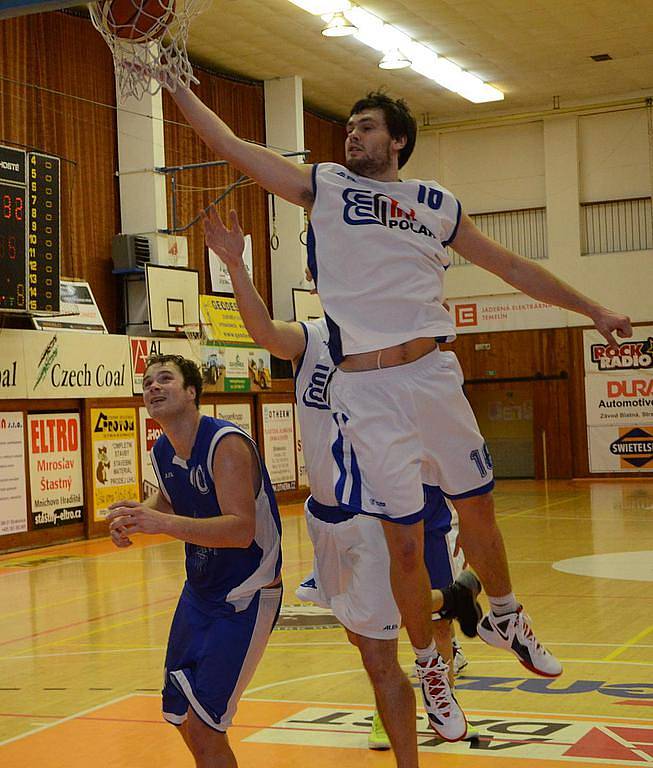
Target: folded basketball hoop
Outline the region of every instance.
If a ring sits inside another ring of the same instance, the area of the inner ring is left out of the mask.
[[[141,99],[145,93],[155,94],[162,86],[173,92],[179,87],[188,87],[191,82],[198,82],[193,73],[186,49],[189,27],[192,19],[206,8],[211,0],[99,0],[88,5],[93,24],[107,43],[113,56],[119,92],[123,98],[132,97]]]

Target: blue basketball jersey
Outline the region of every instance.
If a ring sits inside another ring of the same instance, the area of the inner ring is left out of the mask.
[[[281,527],[279,514],[269,476],[254,442],[247,434],[231,422],[202,415],[190,458],[186,461],[177,456],[172,445],[164,433],[152,448],[152,460],[161,491],[178,515],[195,518],[207,518],[222,515],[214,487],[220,483],[220,477],[213,478],[213,460],[219,441],[229,434],[239,434],[252,445],[257,456],[261,472],[261,486],[256,497],[256,526],[254,539],[248,548],[214,548],[185,543],[187,588],[193,596],[213,605],[227,602],[237,610],[245,609],[255,593],[278,578],[281,567]]]

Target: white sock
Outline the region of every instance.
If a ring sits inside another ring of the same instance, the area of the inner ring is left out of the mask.
[[[516,612],[520,606],[516,599],[515,595],[512,592],[504,596],[496,597],[488,596],[489,603],[493,614],[496,616],[504,615],[510,613]]]
[[[417,648],[413,646],[413,650],[415,654],[417,661],[425,661],[438,654],[434,640],[432,640],[429,646],[423,649]]]

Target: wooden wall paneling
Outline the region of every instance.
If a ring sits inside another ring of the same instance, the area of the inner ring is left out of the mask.
[[[345,127],[343,122],[321,116],[309,111],[304,110],[304,147],[311,151],[307,158],[307,163],[334,162],[344,165],[345,159],[344,144],[346,136]]]
[[[201,82],[194,89],[199,97],[225,121],[240,138],[265,144],[265,122],[263,84],[241,82],[198,69],[196,73]],[[252,235],[254,262],[254,282],[267,305],[271,306],[271,289],[267,200],[265,191],[252,181],[235,190],[218,206],[222,216],[226,216],[232,207],[237,211],[244,231]],[[240,176],[240,172],[230,165],[181,172],[177,176],[177,226],[186,225],[226,187]],[[201,140],[187,123],[168,93],[163,94],[166,166],[221,160]],[[188,236],[189,250],[189,266],[200,271],[200,292],[211,293],[209,269],[206,261],[202,227],[199,223],[181,234]],[[172,227],[170,181],[168,177],[168,224]]]
[[[568,328],[567,331],[571,362],[570,367],[569,394],[571,440],[573,466],[572,471],[574,477],[590,477],[589,466],[585,394],[585,383],[583,339],[583,328]]]
[[[544,432],[546,441],[546,474],[549,479],[564,479],[573,477],[573,446],[571,436],[571,426],[569,400],[569,382],[566,378],[557,380],[537,380],[533,382],[533,403],[534,407],[533,418],[535,458],[535,476],[537,480],[545,478],[544,445],[542,437]]]
[[[118,186],[116,177],[117,153],[115,110],[116,100],[112,58],[108,48],[88,19],[60,12],[24,16],[0,21],[0,75],[3,79],[0,91],[0,143],[15,143],[62,157],[61,172],[62,246],[61,272],[65,276],[82,278],[89,281],[110,332],[117,330],[120,311],[117,281],[112,275],[111,238],[120,230]]]

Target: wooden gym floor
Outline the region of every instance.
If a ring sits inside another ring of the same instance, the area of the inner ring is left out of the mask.
[[[653,484],[649,481],[555,482],[507,481],[498,483],[496,498],[517,594],[531,614],[540,639],[564,661],[564,677],[552,682],[529,675],[512,657],[475,640],[462,644],[470,663],[457,682],[459,700],[482,736],[478,742],[439,744],[419,721],[421,765],[501,768],[653,765]],[[119,551],[104,539],[0,556],[0,765],[4,768],[152,768],[191,768],[193,763],[174,727],[161,722],[158,691],[169,624],[183,578],[183,545],[162,537],[141,537],[133,547]],[[285,604],[283,619],[245,696],[230,737],[241,766],[280,768],[309,764],[314,768],[338,764],[340,768],[392,768],[392,753],[371,753],[365,744],[373,698],[356,654],[330,616],[317,609],[300,608],[293,591],[310,567],[312,555],[299,504],[284,508]],[[402,663],[410,670],[411,652],[404,635],[400,647]]]

